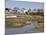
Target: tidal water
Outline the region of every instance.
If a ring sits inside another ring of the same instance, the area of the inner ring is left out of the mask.
[[[33,28],[34,30],[37,25],[37,22],[35,21],[31,21],[33,22],[29,25],[25,25],[24,27],[20,28],[5,28],[5,34],[20,34],[27,33],[25,32],[30,30],[32,33]]]

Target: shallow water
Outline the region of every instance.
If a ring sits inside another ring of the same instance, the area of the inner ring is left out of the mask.
[[[5,30],[5,34],[22,34],[27,32],[25,31],[31,30],[32,32],[33,28],[34,30],[37,24],[37,22],[35,21],[31,21],[33,22],[29,25],[27,25],[21,28],[6,28]]]

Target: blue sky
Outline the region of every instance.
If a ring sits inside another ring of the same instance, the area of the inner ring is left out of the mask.
[[[22,8],[24,8],[29,9],[27,8],[36,9],[40,9],[44,8],[44,3],[40,2],[32,2],[20,1],[16,1],[10,0],[6,0],[6,4],[5,2],[6,6],[6,8],[12,8],[17,7],[21,9]]]

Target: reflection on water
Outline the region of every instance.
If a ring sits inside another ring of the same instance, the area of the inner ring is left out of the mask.
[[[31,30],[32,32],[33,28],[34,30],[37,24],[37,22],[35,21],[31,21],[33,22],[29,25],[27,25],[21,28],[6,28],[5,31],[6,34],[21,34],[29,30]]]

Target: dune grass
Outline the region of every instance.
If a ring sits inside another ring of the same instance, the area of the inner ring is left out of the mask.
[[[15,28],[19,28],[24,26],[28,24],[28,23],[25,22],[32,22],[30,21],[35,20],[39,23],[37,23],[37,27],[35,28],[38,28],[43,27],[44,21],[40,19],[39,21],[39,18],[36,18],[37,15],[32,15],[32,18],[31,16],[30,18],[31,15],[17,15],[17,18],[5,18],[5,23],[6,21],[5,27],[7,28],[8,27]]]

